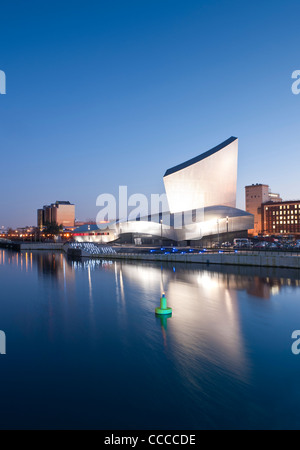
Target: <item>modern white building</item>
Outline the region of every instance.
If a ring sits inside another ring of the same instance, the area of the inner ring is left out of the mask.
[[[238,156],[238,138],[232,137],[224,142],[192,159],[167,170],[163,178],[169,207],[169,211],[158,211],[154,214],[141,217],[135,220],[117,220],[114,224],[114,231],[106,239],[117,240],[124,243],[149,244],[174,242],[189,245],[204,244],[205,240],[218,241],[231,241],[237,237],[247,237],[248,229],[253,228],[254,220],[253,215],[242,210],[236,208],[237,162]],[[99,240],[103,239],[99,234]]]
[[[238,138],[232,137],[210,150],[188,161],[167,170],[164,176],[164,182],[170,210],[171,214],[183,211],[209,207],[217,205],[227,206],[232,208],[236,207],[237,162],[238,156]]]

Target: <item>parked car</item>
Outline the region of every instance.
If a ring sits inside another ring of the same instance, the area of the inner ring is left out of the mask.
[[[274,243],[269,243],[268,248],[271,249],[278,249],[278,245],[277,244],[273,242]]]
[[[228,248],[232,246],[233,245],[229,242],[223,242],[221,245],[222,248]]]
[[[254,245],[254,248],[259,249],[266,249],[268,244],[266,241],[260,241]]]

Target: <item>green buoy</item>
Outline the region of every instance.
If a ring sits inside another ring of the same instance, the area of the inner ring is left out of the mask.
[[[165,294],[163,291],[160,301],[160,307],[155,308],[155,313],[159,315],[167,315],[172,313],[172,308],[168,307],[167,306],[167,297],[166,299]]]

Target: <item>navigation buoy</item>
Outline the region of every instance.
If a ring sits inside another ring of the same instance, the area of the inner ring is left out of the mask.
[[[167,307],[167,297],[166,299],[165,294],[163,291],[160,301],[160,307],[155,308],[155,313],[159,315],[167,315],[172,313],[172,309],[171,307]]]

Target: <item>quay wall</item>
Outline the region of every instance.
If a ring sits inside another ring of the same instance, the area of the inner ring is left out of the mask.
[[[230,265],[254,266],[271,267],[276,267],[300,269],[300,256],[286,253],[273,255],[273,252],[252,252],[247,254],[231,253],[222,253],[182,254],[156,254],[122,253],[109,254],[93,255],[92,257],[104,258],[109,259],[130,260],[153,261],[178,262],[191,263],[207,264]],[[90,257],[92,256],[84,255],[84,257]]]
[[[191,253],[182,254],[177,253],[163,254],[139,252],[132,249],[129,253],[119,252],[116,247],[116,253],[102,253],[91,255],[84,251],[78,252],[71,252],[68,244],[64,243],[37,243],[39,242],[29,243],[19,243],[21,251],[37,250],[54,251],[65,251],[70,257],[97,258],[117,260],[163,261],[172,262],[227,265],[251,266],[266,267],[276,267],[300,269],[300,253],[296,253],[269,251],[243,251],[235,253],[231,252],[217,253],[219,252]]]
[[[64,245],[64,243],[40,243],[36,242],[30,243],[31,242],[26,242],[24,243],[20,243],[20,249],[21,251],[34,250],[47,250],[45,251],[54,250],[62,250]]]

